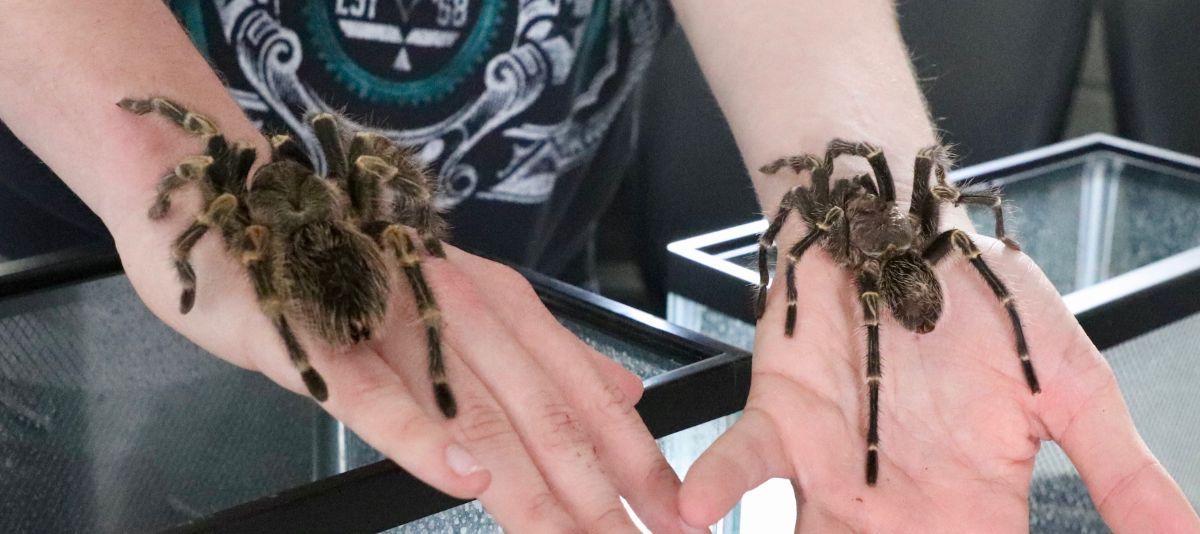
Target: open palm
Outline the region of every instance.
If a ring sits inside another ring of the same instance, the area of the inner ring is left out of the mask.
[[[633,407],[642,392],[640,381],[613,361],[586,346],[556,321],[518,272],[448,246],[446,259],[427,258],[423,268],[444,313],[444,343],[450,384],[459,400],[459,415],[446,420],[435,406],[421,321],[408,288],[392,264],[392,296],[387,317],[372,339],[349,347],[330,347],[302,330],[296,333],[328,385],[330,398],[320,405],[370,444],[417,477],[452,496],[479,499],[503,527],[520,532],[637,532],[618,496],[625,496],[644,521],[658,532],[684,532],[675,507],[679,483]],[[155,190],[149,181],[129,202],[127,211],[106,216],[128,275],[139,295],[157,316],[207,350],[236,365],[258,371],[297,394],[308,394],[275,329],[256,301],[244,266],[225,247],[218,232],[210,232],[192,251],[198,281],[195,306],[186,316],[179,312],[180,283],[171,268],[171,242],[199,211],[195,190],[182,190],[167,217],[153,222],[145,215]]]
[[[884,362],[881,397],[879,482],[874,488],[865,484],[866,429],[865,332],[852,278],[822,251],[810,252],[799,265],[796,274],[801,297],[796,336],[784,337],[784,292],[773,287],[766,313],[758,324],[751,393],[742,419],[699,459],[687,476],[681,494],[682,517],[692,525],[710,524],[725,514],[745,492],[771,477],[791,479],[798,503],[796,532],[858,531],[862,532],[1021,531],[1028,529],[1028,492],[1040,440],[1056,440],[1076,465],[1105,520],[1119,532],[1198,532],[1200,523],[1181,492],[1138,437],[1109,367],[1082,331],[1049,282],[1028,258],[988,238],[974,236],[988,261],[1013,290],[1044,392],[1033,396],[1022,376],[1005,310],[968,262],[952,257],[937,267],[948,301],[935,331],[922,335],[905,330],[885,313],[881,325],[881,351]]]

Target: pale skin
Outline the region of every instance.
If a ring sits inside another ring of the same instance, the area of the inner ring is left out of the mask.
[[[905,330],[885,313],[880,326],[883,358],[880,483],[872,489],[865,484],[865,329],[852,277],[816,246],[805,255],[796,272],[800,297],[796,336],[784,337],[785,298],[782,283],[770,291],[766,315],[758,322],[751,392],[744,416],[690,468],[680,496],[681,514],[690,525],[710,525],[723,516],[746,491],[775,476],[792,480],[798,505],[796,532],[1017,532],[1027,530],[1029,482],[1040,440],[1057,440],[1077,467],[1107,524],[1116,532],[1200,532],[1200,520],[1180,490],[1138,436],[1111,371],[1039,269],[1026,257],[987,237],[973,236],[991,265],[1015,294],[1044,393],[1034,397],[1023,380],[1004,310],[978,275],[960,256],[950,256],[937,267],[948,300],[936,330],[923,336]],[[833,137],[871,142],[885,149],[905,211],[912,186],[912,161],[918,150],[936,140],[900,37],[891,2],[871,0],[841,2],[761,1],[752,10],[735,3],[699,3],[676,0],[675,9],[745,157],[766,214],[771,215],[786,189],[807,180],[807,176],[763,175],[756,168],[781,156],[822,152]],[[779,240],[780,248],[794,243],[802,230],[795,221]],[[970,228],[960,212],[942,223]],[[847,160],[847,166],[865,173],[866,164]]]
[[[951,456],[923,459],[942,473],[941,482],[914,481],[919,492],[905,491],[901,474],[920,472],[906,450],[896,414],[909,402],[915,417],[931,417],[931,405],[958,409],[963,403],[945,379],[902,400],[921,380],[905,380],[927,352],[981,366],[960,371],[1000,390],[1019,381],[1015,368],[992,376],[980,360],[949,355],[994,345],[996,370],[1005,371],[1009,334],[1003,328],[941,329],[919,341],[884,322],[885,387],[883,476],[876,490],[861,485],[860,351],[854,302],[832,284],[800,283],[805,299],[798,338],[783,341],[780,292],[773,294],[759,336],[751,410],[787,424],[765,425],[747,417],[692,469],[683,491],[631,407],[641,393],[639,381],[562,330],[512,270],[450,248],[448,260],[428,260],[427,274],[447,318],[448,370],[462,410],[450,423],[437,416],[423,366],[424,350],[410,299],[397,290],[387,328],[376,340],[348,350],[310,350],[332,393],[324,408],[417,477],[454,496],[479,498],[502,525],[513,532],[633,531],[616,497],[623,494],[654,532],[695,531],[719,517],[757,479],[783,475],[796,479],[805,496],[801,527],[826,516],[857,529],[938,519],[930,500],[904,501],[966,479],[995,479],[962,485],[943,505],[952,512],[965,510],[1018,477],[992,468],[1001,461],[985,450],[964,450],[968,463]],[[170,95],[211,117],[231,138],[266,146],[159,0],[120,0],[108,2],[3,2],[0,36],[0,118],[97,212],[114,235],[129,277],[148,306],[163,320],[218,357],[261,372],[295,393],[304,389],[265,317],[258,309],[239,262],[224,255],[216,239],[204,239],[195,252],[199,289],[195,311],[178,315],[178,286],[169,264],[169,242],[199,206],[181,194],[170,217],[156,222],[145,217],[158,177],[182,158],[199,151],[198,143],[163,123],[127,115],[113,104],[125,96]],[[909,189],[902,166],[934,138],[886,2],[804,2],[764,0],[760,9],[739,11],[732,3],[676,3],[678,13],[752,168],[779,155],[820,151],[831,136],[874,141],[889,151],[902,198]],[[1089,481],[1113,528],[1133,532],[1147,509],[1186,528],[1197,521],[1176,487],[1147,457],[1116,395],[1114,407],[1082,413],[1062,438]],[[1029,335],[1048,393],[1019,405],[1015,386],[1005,414],[1051,403],[1051,384],[1065,397],[1053,406],[1081,407],[1100,380],[1061,371],[1072,359],[1054,351],[1057,333],[1045,325]],[[959,261],[942,267],[951,303],[942,325],[965,320],[953,309],[991,309],[991,295]],[[1020,298],[1062,306],[1037,273],[1005,253],[994,262]],[[844,276],[816,254],[799,269],[805,281]],[[768,214],[788,184],[756,175],[756,186]],[[987,504],[1018,530],[1024,500],[987,499]],[[1033,447],[1028,435],[1007,433],[999,458],[1019,457]],[[949,426],[928,425],[908,433],[929,443],[950,442]],[[805,364],[831,369],[824,377],[799,380]],[[862,495],[871,508],[848,508],[844,498]],[[1046,318],[1074,328],[1070,315],[1049,313]],[[982,336],[965,345],[951,336],[970,331]],[[745,457],[767,443],[778,454]],[[843,311],[816,321],[816,309]],[[808,392],[825,392],[830,401],[816,402]],[[1048,430],[1056,418],[1038,411]],[[837,480],[837,490],[813,481]]]
[[[618,497],[623,496],[654,532],[705,532],[682,524],[677,511],[678,481],[633,407],[642,392],[640,380],[574,337],[554,319],[516,271],[449,247],[447,260],[427,259],[424,270],[443,310],[448,373],[459,403],[458,417],[446,421],[435,406],[425,365],[424,335],[403,279],[395,276],[389,316],[375,338],[351,348],[330,348],[301,332],[301,339],[328,385],[331,398],[321,406],[402,467],[442,491],[461,498],[478,498],[503,528],[517,532],[637,532]],[[254,144],[263,156],[269,153],[266,139],[250,124],[160,0],[118,0],[102,2],[0,2],[0,118],[99,215],[114,237],[126,272],[139,295],[159,318],[208,351],[236,365],[260,372],[292,392],[306,392],[269,320],[257,306],[241,261],[225,252],[215,234],[202,239],[193,254],[199,284],[195,307],[186,317],[178,311],[180,285],[171,270],[170,243],[199,211],[197,194],[179,193],[167,218],[152,221],[147,216],[159,177],[185,157],[202,152],[200,143],[161,118],[132,116],[115,105],[122,98],[166,95],[211,118],[230,139]]]

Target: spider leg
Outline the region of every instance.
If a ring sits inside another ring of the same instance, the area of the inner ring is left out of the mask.
[[[428,371],[433,384],[436,402],[443,415],[448,418],[454,418],[457,412],[457,404],[448,384],[442,351],[441,334],[441,313],[431,289],[427,283],[421,268],[416,248],[405,227],[398,225],[390,225],[382,231],[381,239],[383,243],[394,251],[400,267],[409,283],[414,295],[418,312],[425,325],[429,354]]]
[[[797,174],[807,170],[813,172],[811,177],[812,183],[811,188],[814,196],[819,200],[823,200],[827,198],[829,191],[829,178],[831,174],[831,169],[828,163],[810,154],[804,154],[795,156],[780,158],[759,168],[764,174],[774,174],[784,166],[788,166]]]
[[[126,98],[118,102],[118,106],[134,114],[143,115],[153,111],[166,117],[189,133],[199,136],[216,135],[218,131],[212,121],[201,115],[189,111],[179,104],[167,99],[159,97],[152,97],[145,99],[138,99]]]
[[[283,300],[276,289],[273,280],[272,268],[266,256],[266,244],[269,230],[263,225],[251,225],[245,229],[242,251],[242,261],[249,271],[259,306],[270,319],[283,340],[290,359],[300,374],[305,385],[311,396],[319,402],[328,400],[328,389],[323,378],[312,366],[306,353],[294,334],[284,314]]]
[[[874,182],[869,175],[863,174],[854,178],[853,182],[871,194],[878,196],[879,192]],[[838,194],[831,194],[836,198]]]
[[[940,163],[932,155],[942,147],[932,146],[919,151],[914,164],[914,181],[909,213],[911,218],[915,218],[918,228],[918,242],[931,238],[936,233],[939,223],[940,213],[938,209],[938,200],[930,190],[929,179],[933,166]],[[944,173],[943,173],[940,181],[944,181]]]
[[[863,157],[867,160],[875,175],[880,196],[885,201],[893,203],[896,199],[894,181],[882,150],[875,146],[864,142],[854,143],[839,139],[834,139],[828,146],[826,158],[827,163],[832,167],[832,161],[841,155],[853,155]]]
[[[433,202],[438,186],[437,177],[427,171],[411,150],[396,145],[385,137],[373,134],[360,134],[366,141],[364,145],[371,148],[393,166],[393,172],[386,185],[400,190],[403,194],[394,206],[396,210],[395,217],[414,229],[419,237],[426,252],[436,257],[444,258],[445,254],[442,242],[447,232],[445,224]]]
[[[148,212],[148,216],[152,219],[159,219],[165,216],[170,207],[170,193],[176,189],[202,177],[213,162],[213,158],[209,156],[193,156],[185,159],[170,172],[161,178],[157,188],[157,192],[155,200]]]
[[[425,202],[420,207],[415,215],[414,227],[427,253],[438,258],[446,258],[440,236],[445,232],[442,220],[430,202]]]
[[[361,155],[355,157],[345,183],[345,188],[350,201],[351,210],[359,220],[371,220],[376,218],[382,192],[381,185],[393,180],[399,170],[379,157],[371,155]]]
[[[755,302],[755,319],[761,319],[765,311],[765,306],[770,276],[768,262],[768,255],[770,247],[774,244],[775,239],[789,215],[791,210],[783,207],[791,193],[789,192],[784,198],[775,216],[765,231],[760,236],[758,246],[758,267],[760,278],[760,282],[757,290]]]
[[[992,193],[960,193],[954,203],[954,205],[969,204],[989,206],[992,208],[995,220],[995,233],[997,238],[1010,248],[1016,250],[1020,250],[1020,246],[1017,242],[1006,235],[1003,212],[1002,199],[1000,195]]]
[[[956,246],[969,260],[1005,308],[1010,319],[1014,333],[1017,353],[1020,360],[1025,379],[1032,393],[1040,393],[1040,385],[1031,362],[1023,329],[1013,298],[1005,285],[986,263],[977,247],[966,233],[956,229],[951,229],[941,234],[933,240],[923,253],[925,259],[935,265]]]
[[[947,171],[951,166],[952,158],[947,148],[942,145],[933,145],[920,151],[918,155],[930,159],[938,186],[947,186]]]
[[[867,379],[869,398],[869,411],[867,440],[866,483],[872,486],[876,484],[878,476],[878,450],[879,442],[878,427],[879,405],[879,391],[882,373],[881,358],[879,350],[879,319],[878,313],[880,297],[877,274],[864,273],[858,278],[858,283],[863,310],[864,322],[867,329]]]
[[[289,160],[297,162],[311,169],[316,169],[302,146],[290,135],[282,134],[273,136],[270,141],[273,149],[272,158],[274,161],[285,160]]]
[[[773,246],[776,238],[793,209],[797,208],[799,195],[807,197],[807,191],[801,186],[797,186],[787,191],[781,200],[776,213],[768,227],[759,237],[757,261],[760,278],[760,283],[757,289],[755,301],[755,314],[756,320],[761,318],[764,312],[770,276],[768,262],[769,249]]]
[[[347,162],[341,134],[335,117],[329,113],[320,113],[312,117],[310,122],[324,154],[328,169],[327,174],[333,177],[343,178],[347,176]]]
[[[785,336],[793,337],[797,316],[797,303],[798,293],[795,280],[795,267],[803,254],[813,243],[825,233],[823,229],[815,228],[810,231],[787,252],[786,288],[787,306],[785,324]]]
[[[779,208],[765,230],[758,238],[758,291],[755,296],[754,315],[755,319],[762,319],[762,314],[767,311],[767,287],[770,282],[770,269],[767,263],[767,254],[775,242],[775,236],[778,236],[792,210],[792,198],[798,187],[785,193],[779,204]]]
[[[441,244],[448,232],[447,226],[438,209],[432,200],[438,189],[438,178],[436,174],[421,171],[421,174],[424,178],[424,182],[429,199],[421,203],[422,208],[417,218],[416,227],[427,252],[436,257],[445,258],[445,252]]]
[[[445,254],[441,239],[445,232],[443,223],[432,203],[432,194],[425,174],[416,168],[404,169],[392,165],[381,157],[370,155],[360,155],[355,158],[347,186],[353,204],[356,200],[363,204],[358,207],[364,220],[376,217],[377,199],[382,195],[381,184],[399,189],[403,196],[394,203],[398,211],[397,218],[416,230],[426,251],[433,256],[444,258]]]
[[[173,248],[173,262],[183,286],[180,301],[180,314],[187,314],[192,308],[194,304],[196,285],[196,278],[194,269],[190,262],[189,256],[192,249],[199,240],[212,227],[227,224],[229,217],[235,210],[237,206],[237,199],[231,194],[225,193],[213,200],[202,214],[175,240]]]
[[[224,175],[224,183],[222,184],[226,191],[235,191],[243,194],[248,191],[250,171],[257,159],[257,152],[253,147],[235,143],[230,149],[229,174]],[[214,139],[220,137],[214,135]]]
[[[790,337],[794,334],[795,325],[797,317],[797,291],[795,279],[795,267],[806,250],[820,238],[827,234],[831,227],[843,217],[843,210],[838,207],[832,207],[826,213],[822,221],[815,223],[814,227],[798,242],[790,249],[787,255],[786,285],[787,297],[787,309],[785,323],[785,336]]]
[[[810,171],[822,165],[822,161],[814,155],[807,154],[793,156],[780,158],[772,162],[762,166],[759,170],[766,174],[774,174],[785,166],[790,167],[794,172],[798,174],[806,170]]]

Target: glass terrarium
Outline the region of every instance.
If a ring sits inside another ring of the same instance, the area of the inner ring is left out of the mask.
[[[277,531],[332,532],[384,531],[409,532],[496,532],[500,530],[477,503],[462,503],[429,488],[387,461],[309,399],[288,393],[256,373],[238,369],[204,352],[154,318],[139,300],[110,248],[90,247],[0,264],[0,532]],[[640,409],[657,437],[671,435],[660,442],[674,466],[683,470],[724,429],[721,417],[738,409],[746,394],[744,388],[726,388],[726,395],[711,397],[711,365],[749,362],[746,353],[584,291],[532,273],[526,273],[546,305],[562,323],[588,343],[650,382]]]

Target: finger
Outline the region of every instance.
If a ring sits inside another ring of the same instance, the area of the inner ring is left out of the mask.
[[[580,530],[546,482],[526,450],[511,422],[477,377],[459,361],[457,356],[451,350],[448,359],[460,404],[459,414],[451,423],[452,432],[493,474],[493,483],[480,495],[479,500],[506,532],[567,532]],[[435,409],[431,399],[428,409]]]
[[[486,278],[513,292],[513,298],[498,298],[500,292],[483,293],[503,323],[515,332],[519,340],[537,340],[532,343],[523,343],[558,384],[567,385],[563,390],[572,406],[579,408],[589,433],[597,443],[597,454],[614,476],[620,490],[640,519],[654,532],[679,532],[682,526],[678,515],[677,498],[680,482],[634,408],[643,390],[640,379],[610,359],[594,351],[563,327],[540,302],[529,284],[516,272],[495,263],[478,267],[488,271]],[[596,365],[580,365],[590,360]]]
[[[634,407],[637,400],[630,395],[641,395],[641,380],[604,356],[591,360],[595,352],[561,327],[539,302],[533,299],[531,290],[527,299],[508,299],[499,305],[510,313],[498,313],[498,317],[515,316],[526,319],[513,326],[519,340],[537,339],[536,343],[523,343],[555,381],[561,385],[569,403],[579,409],[585,426],[597,444],[597,454],[614,477],[618,487],[638,516],[654,532],[677,532],[682,529],[677,506],[679,479],[664,457]],[[540,325],[551,326],[538,331],[530,330]],[[596,361],[598,365],[587,365],[587,361]],[[513,283],[525,284],[522,279]]]
[[[548,374],[565,387],[564,392],[572,406],[579,408],[589,433],[597,443],[599,456],[616,480],[619,489],[635,512],[652,532],[672,533],[680,531],[682,526],[678,513],[677,499],[680,480],[666,460],[634,407],[642,391],[640,380],[608,358],[601,356],[596,366],[580,365],[596,353],[564,329],[560,334],[546,332],[539,343],[528,348],[536,355]],[[546,314],[540,322],[558,325],[536,301],[514,301],[509,301],[509,307],[520,308],[522,318]],[[517,332],[520,339],[531,339],[521,329],[528,328],[523,326]]]
[[[644,392],[644,384],[639,377],[609,357],[594,350],[584,344],[568,332],[564,332],[574,343],[578,351],[582,353],[583,357],[590,357],[600,374],[600,378],[614,385],[619,388],[625,401],[631,406],[636,405],[640,400]],[[553,332],[549,334],[562,338]],[[545,356],[545,352],[538,353]],[[524,334],[519,334],[524,339]]]
[[[508,417],[481,381],[462,360],[452,346],[446,346],[444,354],[445,364],[459,408],[457,416],[446,422],[452,433],[492,474],[492,482],[478,498],[497,522],[508,532],[566,532],[579,530],[574,521],[546,483]],[[398,324],[411,326],[388,331],[374,342],[392,370],[401,376],[410,391],[421,392],[415,397],[428,413],[440,414],[431,386],[428,370],[428,351],[424,343],[412,343],[412,339],[420,339],[423,331],[414,306],[401,295],[394,299],[393,308]]]
[[[680,511],[683,519],[688,525],[699,526],[712,525],[729,512],[745,493],[773,477],[789,476],[787,463],[778,434],[772,422],[763,411],[747,407],[740,420],[706,450],[689,470],[680,493]]]
[[[620,502],[616,490],[602,469],[593,446],[584,430],[578,413],[567,401],[544,370],[524,349],[491,313],[473,314],[469,320],[457,321],[454,313],[448,313],[445,320],[446,338],[505,410],[549,485],[579,524],[600,532],[637,532]],[[473,289],[470,281],[457,279],[452,269],[431,269],[431,279],[448,301],[460,309],[486,310],[487,306]]]
[[[609,357],[594,350],[562,325],[546,308],[528,282],[517,272],[501,264],[463,252],[453,247],[447,247],[448,256],[453,263],[463,268],[477,280],[491,280],[499,290],[483,292],[483,298],[496,313],[505,326],[517,334],[520,340],[551,338],[561,347],[570,347],[565,352],[545,351],[534,351],[539,360],[544,362],[547,358],[570,354],[567,360],[577,364],[579,354],[584,353],[600,372],[603,378],[616,384],[633,406],[639,401],[644,391],[642,380]]]
[[[331,392],[330,399],[321,406],[350,428],[365,441],[419,479],[450,495],[464,499],[476,497],[488,487],[492,476],[449,432],[440,422],[433,419],[417,403],[398,375],[373,351],[359,348],[332,358],[317,358],[315,364],[325,377]]]
[[[1200,532],[1200,520],[1184,494],[1147,447],[1138,434],[1111,370],[1096,349],[1084,339],[1079,350],[1091,350],[1086,358],[1096,362],[1081,375],[1068,380],[1057,380],[1044,405],[1052,407],[1045,417],[1050,432],[1077,468],[1105,522],[1116,532]],[[1081,361],[1082,356],[1067,361]]]

